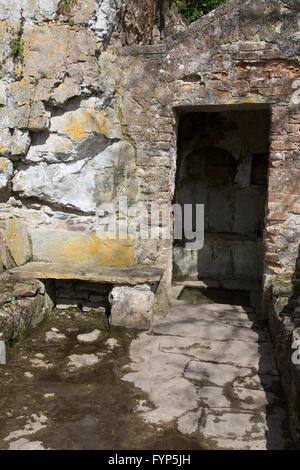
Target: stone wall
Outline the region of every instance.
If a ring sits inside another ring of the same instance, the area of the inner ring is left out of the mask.
[[[4,193],[1,211],[26,220],[30,233],[43,231],[54,242],[58,232],[95,233],[102,232],[108,217],[96,211],[103,202],[115,204],[120,195],[129,195],[130,202],[142,202],[149,205],[153,202],[172,203],[175,185],[177,110],[197,106],[241,107],[270,106],[272,115],[270,143],[269,196],[264,245],[266,282],[272,276],[286,270],[292,272],[299,231],[298,177],[299,87],[297,2],[264,2],[232,0],[163,43],[129,48],[119,46],[128,43],[121,34],[124,6],[117,2],[75,2],[68,13],[57,2],[37,4],[17,1],[0,3],[2,50],[1,93],[3,105],[0,109],[2,161],[1,180]],[[135,243],[134,262],[154,264],[167,268],[169,281],[172,264],[172,243],[167,240],[149,240]],[[19,24],[23,24],[22,43],[24,57],[12,57],[11,40],[16,37]],[[150,43],[154,8],[149,2],[149,22],[143,39],[136,37],[128,42]],[[61,239],[60,233],[57,237],[57,247]]]
[[[36,280],[25,281],[20,281],[13,276],[3,272],[0,276],[0,330],[1,334],[0,341],[0,347],[2,350],[2,356],[0,353],[0,364],[5,362],[5,350],[9,346],[22,335],[28,334],[31,330],[44,320],[51,311],[54,305],[51,298],[45,288],[44,284]]]
[[[32,259],[32,254],[31,241],[29,237],[26,224],[22,221],[11,217],[7,215],[1,214],[0,219],[0,364],[5,363],[6,357],[6,348],[10,345],[22,335],[26,335],[29,331],[43,321],[51,311],[54,305],[53,299],[50,297],[51,291],[43,283],[37,280],[27,280],[21,281],[12,275],[8,273],[8,269],[25,264]]]
[[[72,240],[78,231],[78,246],[91,246],[81,242],[81,233],[98,237],[109,220],[109,211],[104,213],[98,210],[103,203],[116,204],[120,195],[127,195],[130,203],[142,203],[150,207],[152,202],[171,204],[174,195],[177,151],[177,127],[179,111],[216,106],[221,111],[232,109],[257,109],[268,106],[271,110],[270,159],[268,186],[268,203],[264,244],[264,276],[266,285],[272,277],[283,272],[292,272],[298,246],[299,232],[299,41],[299,6],[296,0],[281,1],[231,0],[185,29],[172,36],[157,35],[157,11],[167,12],[161,2],[138,4],[133,15],[130,3],[113,0],[73,1],[68,9],[63,1],[37,2],[14,0],[0,3],[1,74],[0,79],[1,103],[0,111],[1,133],[0,138],[2,159],[1,168],[2,202],[0,212],[26,221],[31,239],[50,239],[55,253],[63,238]],[[170,285],[172,266],[172,240],[139,240],[134,243],[132,262],[159,266],[166,269],[165,282]]]
[[[112,289],[112,284],[102,284],[89,282],[70,280],[55,280],[55,300],[56,308],[61,309],[74,308],[78,308],[85,312],[89,312],[93,311],[98,312],[106,312],[109,305],[108,295]]]
[[[271,116],[267,211],[263,243],[264,261],[263,273],[265,294],[282,274],[291,279],[295,269],[300,233],[300,186],[299,129],[300,125],[299,0],[231,0],[185,29],[169,1],[78,0],[67,3],[63,0],[0,0],[0,204],[1,270],[29,261],[31,257],[51,261],[59,254],[60,260],[67,258],[74,264],[92,259],[97,252],[101,263],[114,264],[149,264],[165,269],[164,281],[158,290],[159,295],[164,294],[172,281],[173,240],[128,240],[126,247],[113,245],[100,253],[103,243],[100,237],[120,196],[127,196],[130,204],[137,203],[151,207],[151,202],[172,205],[175,187],[178,115],[183,112],[198,111],[260,110],[270,108]],[[11,312],[12,301],[4,301],[4,317],[17,319],[6,323],[30,325],[33,321],[26,306],[17,313]],[[264,313],[271,318],[274,337],[283,324],[267,306]],[[15,237],[16,224],[23,228],[21,245],[28,248],[19,256],[20,238]],[[40,299],[42,286],[34,283],[31,299]],[[7,340],[14,337],[15,326],[6,333]],[[166,29],[169,25],[178,33],[169,36]],[[100,209],[103,203],[112,204],[106,212]],[[144,295],[152,305],[152,297],[145,288]],[[156,231],[160,230],[164,220],[157,224]],[[123,302],[122,291],[115,295]]]
[[[300,439],[300,361],[299,346],[293,343],[297,341],[300,346],[300,276],[296,274],[291,280],[288,276],[279,276],[273,281],[269,291],[269,324],[270,330],[274,344],[278,368],[281,374],[281,380],[286,397],[289,410],[290,426],[295,443],[299,443]]]
[[[209,111],[211,106],[215,106],[214,110],[253,109],[269,106],[271,110],[270,149],[268,181],[268,200],[264,242],[264,271],[265,285],[272,276],[284,272],[292,274],[297,253],[299,236],[299,102],[298,94],[300,73],[297,56],[299,47],[298,36],[299,5],[294,2],[257,2],[252,0],[246,2],[230,1],[198,21],[184,32],[178,34],[162,46],[139,47],[123,50],[123,59],[129,67],[134,64],[124,88],[124,122],[137,147],[137,159],[140,193],[140,199],[146,203],[157,202],[171,204],[174,194],[176,163],[176,129],[178,113],[191,110]],[[168,267],[167,276],[170,280],[172,260],[172,243],[161,243],[158,247],[154,240],[143,244],[143,250],[150,253],[146,256],[155,262]]]

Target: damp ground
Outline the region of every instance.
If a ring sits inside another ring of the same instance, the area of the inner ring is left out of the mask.
[[[202,445],[198,438],[185,436],[177,430],[175,422],[157,425],[147,424],[138,411],[140,404],[152,408],[147,394],[121,378],[130,370],[129,348],[132,341],[139,336],[137,332],[116,328],[109,329],[105,315],[66,310],[67,311],[54,311],[50,318],[27,338],[23,338],[9,350],[7,365],[0,368],[0,449],[56,449],[60,450],[115,449],[121,450],[132,449],[172,450],[201,449]],[[92,342],[83,342],[78,339],[78,335],[90,333],[98,329],[98,337]]]

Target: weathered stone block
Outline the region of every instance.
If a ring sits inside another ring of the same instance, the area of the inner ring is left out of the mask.
[[[128,266],[134,264],[134,242],[131,240],[117,240],[106,238],[103,234],[103,238],[96,233],[87,233],[89,234],[61,231],[52,231],[40,230],[31,232],[34,261],[41,261],[61,263],[67,263],[80,266],[80,264],[88,265],[117,266]]]
[[[249,188],[239,189],[236,194],[236,198],[234,208],[234,213],[233,232],[241,234],[258,233],[262,228],[261,226],[264,219],[265,201],[265,189],[263,186],[260,188]]]
[[[208,278],[223,279],[232,277],[232,262],[231,257],[230,244],[222,240],[214,240],[216,241],[211,241],[204,246],[203,249],[198,252],[198,274],[199,278]]]
[[[17,338],[20,333],[23,333],[36,326],[42,321],[49,312],[45,307],[45,290],[41,282],[36,280],[26,281],[19,281],[14,277],[10,275],[7,272],[0,275],[0,330],[3,334],[3,340],[5,343],[13,339]]]
[[[1,194],[6,191],[7,191],[9,183],[13,175],[13,166],[9,159],[4,158],[0,158],[0,194]],[[3,150],[3,145],[1,141],[0,143],[0,153],[5,153]]]
[[[112,308],[111,309],[111,315],[110,320],[112,325],[143,330],[149,329],[151,322],[154,304],[154,294],[148,285],[139,285],[134,287],[122,286],[113,288],[113,289],[109,297]]]
[[[89,118],[81,117],[86,122],[86,127],[71,120],[63,119],[63,123],[54,121],[53,126],[55,131],[63,133],[63,135],[51,134],[46,140],[31,147],[26,157],[26,163],[38,163],[34,165],[21,165],[13,180],[13,189],[24,196],[37,198],[42,201],[51,202],[70,209],[76,209],[87,213],[94,212],[103,204],[113,202],[118,193],[120,186],[125,185],[134,198],[137,183],[135,172],[135,155],[133,146],[127,142],[123,141],[108,143],[100,128],[100,124],[95,124],[93,115],[88,114]],[[91,121],[96,128],[92,128]],[[64,125],[64,129],[59,128]]]
[[[232,231],[232,227],[234,219],[234,213],[233,209],[235,204],[235,193],[232,189],[223,188],[221,189],[215,189],[210,191],[210,202],[208,210],[209,230],[212,232],[219,232],[219,233]]]
[[[186,250],[184,246],[180,247],[175,247],[173,253],[173,274],[175,278],[188,277],[197,277],[198,272],[197,265],[198,256],[198,252],[194,250]]]
[[[8,248],[15,263],[19,266],[24,264],[32,258],[32,254],[31,245],[28,234],[26,225],[22,222],[16,219],[10,219],[7,224],[7,240]]]
[[[233,242],[232,247],[232,252],[233,268],[234,278],[241,279],[260,279],[262,274],[262,254],[261,243],[252,241],[247,241],[243,241]]]

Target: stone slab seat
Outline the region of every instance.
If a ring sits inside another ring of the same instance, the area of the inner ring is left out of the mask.
[[[93,282],[98,283],[108,283],[114,285],[109,295],[109,299],[111,307],[110,312],[110,322],[112,325],[145,330],[149,329],[151,325],[153,317],[154,299],[154,293],[165,271],[158,268],[140,265],[117,267],[110,267],[98,265],[69,264],[42,262],[31,262],[10,270],[11,274],[20,279],[73,279]]]
[[[150,284],[158,283],[163,276],[164,270],[159,268],[139,265],[118,267],[110,267],[98,265],[91,266],[90,264],[86,266],[83,264],[66,264],[43,262],[30,262],[16,268],[11,269],[10,272],[15,276],[22,279],[75,279],[99,283],[110,283],[114,285],[129,285],[134,286],[139,284],[152,283]]]

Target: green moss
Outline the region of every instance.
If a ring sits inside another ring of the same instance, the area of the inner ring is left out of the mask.
[[[124,118],[122,108],[123,110],[123,105],[124,99],[122,95],[121,99],[121,103],[118,110],[118,117],[121,129],[122,136],[122,140],[124,140],[131,144],[133,146],[135,153],[135,157],[136,155],[136,150],[137,152],[136,145],[136,144],[133,138],[129,136],[128,129],[124,122]]]
[[[64,15],[69,15],[71,12],[71,7],[77,3],[77,0],[62,0],[59,5],[58,8],[58,13]]]
[[[49,314],[45,319],[42,324],[45,325],[53,322],[56,318],[53,314]]]
[[[79,307],[69,307],[64,310],[68,313],[80,313],[81,311]]]
[[[27,336],[25,332],[24,331],[20,331],[17,336],[17,337],[13,339],[11,343],[11,347],[9,351],[8,349],[8,352],[11,352],[11,349],[14,348],[20,347],[25,341],[27,338]]]
[[[195,21],[204,15],[208,13],[216,8],[226,2],[226,0],[175,0],[177,6],[187,25],[188,25]]]
[[[14,169],[15,170],[17,170],[19,168],[20,164],[20,162],[12,162]]]

